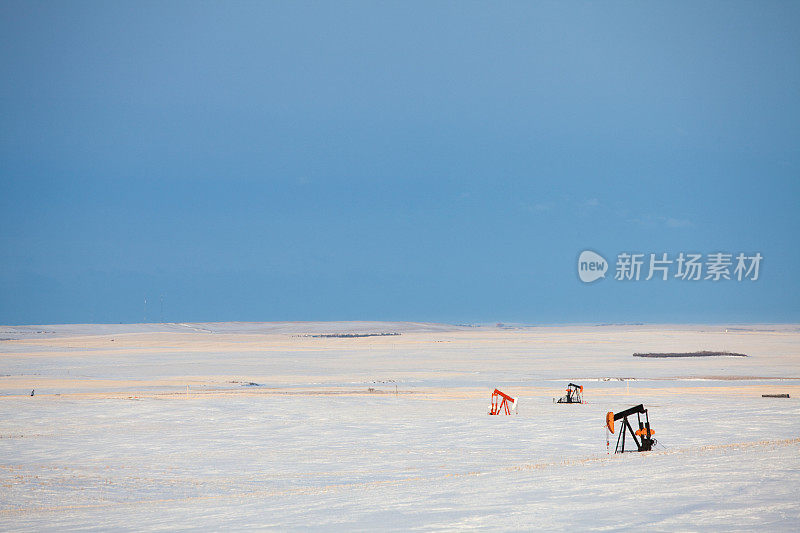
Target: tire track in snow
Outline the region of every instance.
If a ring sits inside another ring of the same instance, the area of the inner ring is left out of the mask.
[[[800,444],[800,438],[792,438],[788,439],[751,441],[746,442],[712,445],[690,446],[686,447],[640,453],[636,456],[643,458],[681,454],[692,454],[709,452],[730,449],[744,449],[769,446],[778,447]],[[579,458],[569,458],[556,462],[533,463],[512,467],[506,467],[502,471],[512,471],[531,470],[556,466],[567,466],[591,463],[608,462],[615,458],[627,456],[628,454],[610,454]]]

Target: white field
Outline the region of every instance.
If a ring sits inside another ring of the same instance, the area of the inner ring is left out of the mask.
[[[114,530],[170,529],[375,530],[685,530],[798,531],[800,510],[800,326],[581,326],[516,328],[462,327],[428,323],[265,323],[20,326],[0,326],[0,531],[83,529]],[[654,452],[619,455],[607,454],[604,414],[644,403],[659,442]],[[745,352],[749,358],[640,359],[633,352],[706,350]],[[487,406],[494,386],[520,399],[517,416],[487,416]],[[584,385],[587,405],[554,405],[569,380]],[[309,334],[399,332],[399,336],[355,338],[313,338]],[[761,398],[762,393],[791,393],[791,399]]]

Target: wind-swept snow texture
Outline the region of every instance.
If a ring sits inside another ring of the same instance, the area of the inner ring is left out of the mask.
[[[604,530],[797,531],[800,516],[800,328],[796,326],[584,326],[496,328],[407,323],[323,323],[0,326],[0,460],[0,530],[9,531],[81,529],[134,530],[169,528],[299,530]],[[647,407],[658,444],[653,452],[607,455],[604,415],[640,403]],[[633,352],[685,352],[719,349],[749,354],[748,358],[631,358]],[[519,415],[487,416],[487,406],[495,386],[519,399]],[[585,405],[553,404],[569,381],[584,385]],[[317,335],[401,333],[366,337],[313,337]],[[763,393],[789,393],[791,398],[761,398]]]

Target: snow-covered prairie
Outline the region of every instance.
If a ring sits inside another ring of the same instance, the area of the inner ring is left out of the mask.
[[[201,528],[212,529],[462,530],[467,529],[532,530],[599,529],[797,531],[800,515],[800,329],[797,325],[732,326],[581,326],[498,328],[409,323],[345,322],[341,323],[263,323],[21,326],[0,326],[0,530]],[[647,406],[659,445],[650,453],[607,455],[604,415],[640,403]],[[643,359],[631,357],[634,352],[685,352],[700,350],[744,352],[748,358]],[[487,416],[487,406],[495,386],[520,399],[517,416]],[[570,380],[585,386],[586,405],[553,404]],[[400,335],[340,338],[318,335],[392,332]],[[761,398],[763,393],[790,393],[791,399]]]

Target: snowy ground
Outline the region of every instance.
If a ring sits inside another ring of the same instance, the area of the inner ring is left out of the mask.
[[[583,326],[508,328],[365,322],[340,323],[0,326],[0,481],[0,530],[201,528],[210,529],[462,530],[467,529],[533,530],[600,529],[796,531],[800,513],[800,326]],[[604,414],[640,403],[647,407],[659,444],[654,452],[607,456]],[[697,350],[743,351],[751,358],[633,359],[632,352]],[[494,386],[519,397],[519,414],[510,417],[485,414]],[[569,380],[585,385],[586,405],[553,404]],[[398,336],[319,339],[319,334],[400,332]],[[790,392],[791,399],[761,398],[761,393]]]

